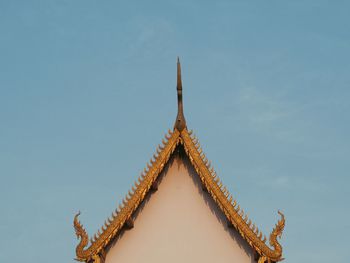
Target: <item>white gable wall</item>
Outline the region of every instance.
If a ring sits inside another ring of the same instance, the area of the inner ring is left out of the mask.
[[[226,219],[210,198],[208,193],[203,192],[198,176],[187,159],[183,160],[177,157],[165,168],[158,190],[151,195],[135,216],[135,224],[133,229],[124,231],[120,235],[111,246],[107,252],[106,263],[139,263],[143,262],[162,263],[184,263],[189,262],[214,263],[254,263],[252,250],[234,229],[228,228]]]

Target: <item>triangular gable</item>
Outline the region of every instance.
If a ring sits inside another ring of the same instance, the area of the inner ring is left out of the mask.
[[[215,262],[224,263],[238,262],[243,263],[256,263],[254,251],[228,221],[226,217],[203,185],[201,180],[184,151],[183,146],[179,145],[174,152],[156,181],[156,186],[149,192],[144,200],[133,214],[134,225],[132,229],[123,228],[104,249],[105,253],[104,263],[114,263],[118,262],[129,263],[152,262],[180,263],[192,262],[211,263]]]
[[[78,220],[79,212],[74,219],[74,224],[76,235],[80,238],[80,242],[76,248],[76,252],[77,260],[88,262],[93,261],[99,263],[100,257],[104,253],[104,249],[121,230],[125,226],[131,227],[133,223],[131,220],[133,214],[137,209],[145,198],[147,194],[152,188],[157,178],[165,166],[178,145],[182,145],[188,158],[198,174],[203,185],[218,206],[225,215],[227,219],[237,230],[243,238],[256,252],[259,256],[259,262],[274,262],[282,260],[282,248],[277,239],[281,237],[284,228],[285,220],[284,215],[280,212],[281,219],[279,220],[269,237],[270,248],[266,243],[266,238],[250,220],[237,203],[216,174],[213,168],[203,152],[198,140],[187,128],[182,109],[182,92],[181,75],[179,74],[180,68],[178,62],[178,113],[175,125],[174,130],[169,132],[162,141],[162,145],[158,147],[156,153],[147,165],[143,172],[120,205],[112,214],[111,218],[108,218],[101,230],[89,241],[88,235],[82,225]]]

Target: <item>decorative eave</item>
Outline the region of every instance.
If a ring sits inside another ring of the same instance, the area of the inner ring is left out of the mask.
[[[266,238],[251,221],[238,204],[221,181],[203,152],[198,140],[192,133],[188,131],[184,119],[180,131],[177,126],[177,118],[173,132],[169,130],[167,134],[153,156],[140,176],[119,206],[106,221],[104,225],[89,241],[88,235],[83,226],[78,220],[79,212],[74,218],[74,226],[76,234],[80,241],[76,248],[76,259],[80,261],[90,262],[91,261],[99,263],[99,257],[104,254],[104,249],[116,235],[120,232],[124,225],[129,225],[133,214],[137,209],[145,198],[165,166],[178,145],[182,145],[191,163],[200,177],[203,185],[232,225],[248,243],[259,255],[259,263],[268,262],[276,262],[282,260],[282,248],[277,239],[281,237],[285,223],[284,215],[279,211],[281,218],[277,223],[269,237],[270,248],[266,243]]]

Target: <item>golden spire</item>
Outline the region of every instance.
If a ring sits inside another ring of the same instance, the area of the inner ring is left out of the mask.
[[[178,111],[174,127],[175,128],[179,131],[181,132],[185,127],[186,129],[186,122],[183,111],[182,92],[182,88],[181,71],[181,67],[179,59],[179,56],[177,59],[177,89],[178,107]]]

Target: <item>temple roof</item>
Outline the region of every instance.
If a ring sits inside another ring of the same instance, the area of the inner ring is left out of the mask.
[[[100,230],[89,240],[88,235],[81,223],[78,220],[79,212],[74,218],[74,225],[76,234],[80,241],[76,248],[76,260],[87,262],[93,260],[98,263],[99,256],[104,253],[104,250],[112,240],[122,229],[126,225],[132,224],[131,220],[133,214],[141,204],[168,162],[178,145],[183,147],[187,156],[197,173],[203,185],[215,202],[232,225],[256,252],[259,256],[259,262],[274,262],[282,260],[282,248],[277,239],[281,237],[284,228],[285,220],[284,215],[279,211],[281,218],[277,223],[269,236],[269,247],[266,243],[266,237],[252,222],[240,207],[218,177],[211,164],[206,157],[200,145],[199,141],[187,127],[183,112],[182,95],[182,87],[180,63],[178,59],[177,70],[177,79],[178,111],[173,130],[169,130],[162,142],[158,147],[155,153],[140,176],[117,209],[112,214],[111,218],[108,218]]]

